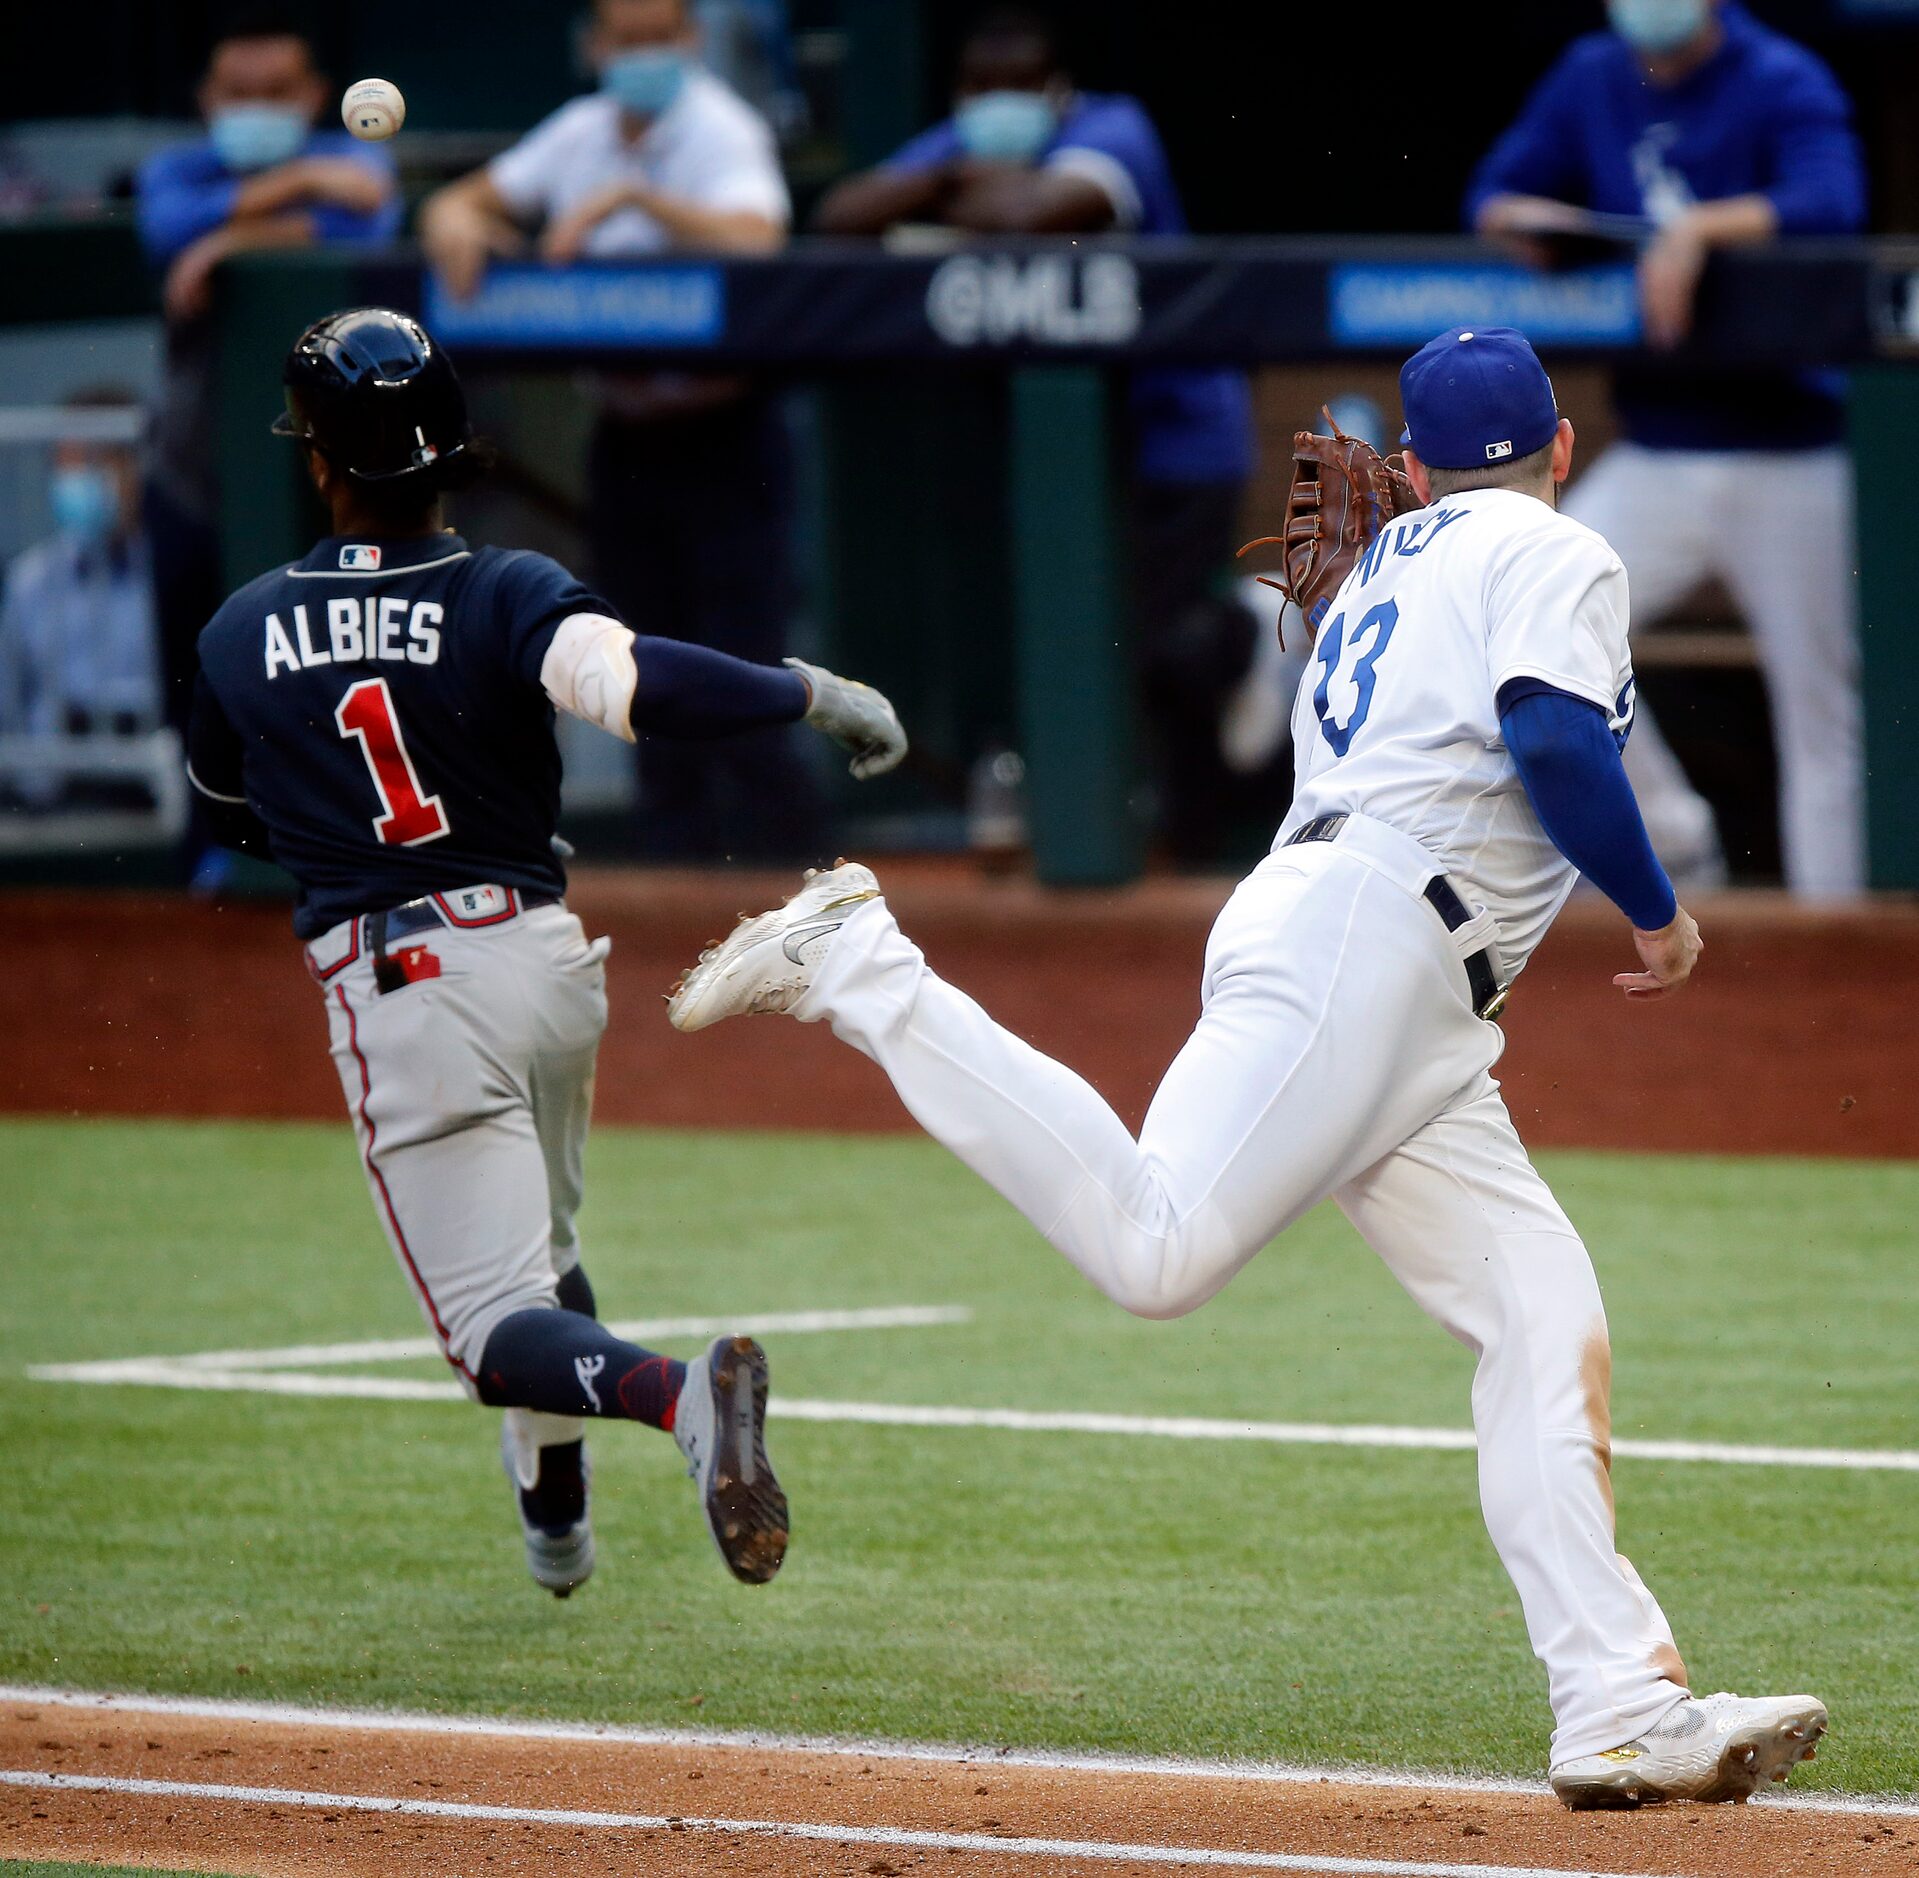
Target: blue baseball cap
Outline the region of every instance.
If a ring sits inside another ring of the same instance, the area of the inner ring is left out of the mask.
[[[1427,343],[1401,369],[1400,384],[1406,428],[1402,438],[1428,466],[1449,469],[1477,468],[1534,453],[1552,441],[1559,419],[1551,382],[1527,338],[1515,328],[1453,328]]]

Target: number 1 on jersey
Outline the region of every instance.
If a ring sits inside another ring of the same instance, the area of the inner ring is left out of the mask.
[[[425,796],[400,732],[387,679],[379,678],[357,681],[342,698],[335,715],[340,735],[358,739],[385,813],[374,821],[375,833],[383,844],[413,846],[439,839],[449,833],[449,824],[439,796]]]

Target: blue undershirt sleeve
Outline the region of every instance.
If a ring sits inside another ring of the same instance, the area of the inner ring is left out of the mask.
[[[1526,679],[1503,686],[1498,701],[1501,728],[1528,797],[1551,841],[1578,870],[1613,901],[1639,931],[1658,931],[1670,924],[1678,908],[1672,885],[1653,851],[1605,713],[1589,702]]]
[[[638,677],[629,718],[635,732],[689,740],[707,739],[800,721],[809,707],[810,693],[803,677],[789,669],[752,663],[686,641],[636,635],[633,651]]]

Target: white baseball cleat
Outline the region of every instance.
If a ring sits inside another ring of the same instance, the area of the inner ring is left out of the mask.
[[[1719,1693],[1702,1699],[1684,1698],[1646,1735],[1613,1749],[1561,1763],[1550,1770],[1550,1783],[1563,1804],[1572,1809],[1629,1808],[1675,1800],[1741,1803],[1769,1783],[1784,1782],[1795,1765],[1815,1758],[1816,1744],[1828,1729],[1826,1706],[1811,1696],[1750,1699]]]
[[[855,906],[878,897],[880,890],[874,874],[863,865],[841,861],[830,870],[808,870],[802,889],[778,909],[743,920],[729,937],[708,948],[680,980],[667,1000],[669,1021],[679,1030],[690,1033],[734,1015],[786,1013],[804,992],[842,925]]]
[[[531,1442],[515,1413],[503,1417],[501,1444],[502,1461],[512,1489],[521,1522],[527,1567],[536,1584],[564,1600],[591,1577],[595,1562],[595,1543],[584,1489],[589,1471],[584,1449],[579,1459],[583,1484],[578,1519],[558,1526],[543,1524],[537,1516],[540,1509],[536,1490],[540,1482],[542,1450]]]

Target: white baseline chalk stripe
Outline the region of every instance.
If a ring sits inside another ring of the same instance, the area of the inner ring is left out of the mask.
[[[1470,1453],[1477,1445],[1472,1431],[1415,1426],[1227,1421],[1220,1419],[816,1400],[773,1396],[768,1413],[780,1419],[879,1426],[963,1429]],[[429,1401],[466,1401],[461,1387],[452,1381],[317,1375],[291,1371],[204,1367],[191,1358],[137,1358],[28,1368],[29,1378],[46,1382],[138,1385],[318,1398]],[[1919,1450],[1806,1448],[1623,1438],[1612,1443],[1615,1459],[1919,1473]]]
[[[747,1314],[730,1317],[690,1316],[624,1320],[606,1325],[613,1334],[633,1341],[716,1336],[732,1331],[786,1335],[961,1325],[971,1322],[974,1314],[968,1306],[901,1306]],[[155,1360],[201,1368],[308,1368],[438,1357],[439,1345],[428,1337],[412,1338],[207,1352]]]
[[[0,1769],[0,1785],[39,1791],[93,1793],[292,1807],[439,1819],[647,1832],[678,1831],[777,1838],[837,1844],[1151,1864],[1182,1868],[1222,1868],[1327,1874],[1342,1878],[1588,1878],[1585,1869],[1391,1860],[916,1830],[903,1828],[696,1816],[669,1816],[523,1807],[207,1783]],[[1615,1878],[1650,1878],[1647,1874],[1625,1873]]]
[[[1549,1795],[1547,1783],[1494,1776],[1467,1776],[1410,1769],[1127,1754],[1111,1751],[997,1747],[834,1736],[796,1736],[756,1730],[665,1729],[628,1724],[427,1713],[186,1696],[102,1692],[0,1683],[0,1704],[308,1728],[524,1741],[609,1743],[641,1747],[708,1748],[898,1761],[980,1769],[1003,1766],[1089,1773],[1212,1779],[1231,1783],[1322,1784],[1482,1795]],[[1816,1792],[1756,1795],[1753,1806],[1838,1814],[1886,1815],[1919,1819],[1919,1799],[1909,1796],[1889,1798]]]
[[[1472,1451],[1477,1444],[1471,1431],[1430,1427],[1230,1421],[1195,1417],[1157,1417],[1091,1412],[953,1408],[784,1399],[775,1396],[769,1411],[794,1419],[907,1426],[1001,1429],[1026,1432],[1052,1432],[1437,1451]],[[1654,1460],[1919,1472],[1919,1451],[1794,1448],[1625,1438],[1613,1441],[1614,1457]]]

